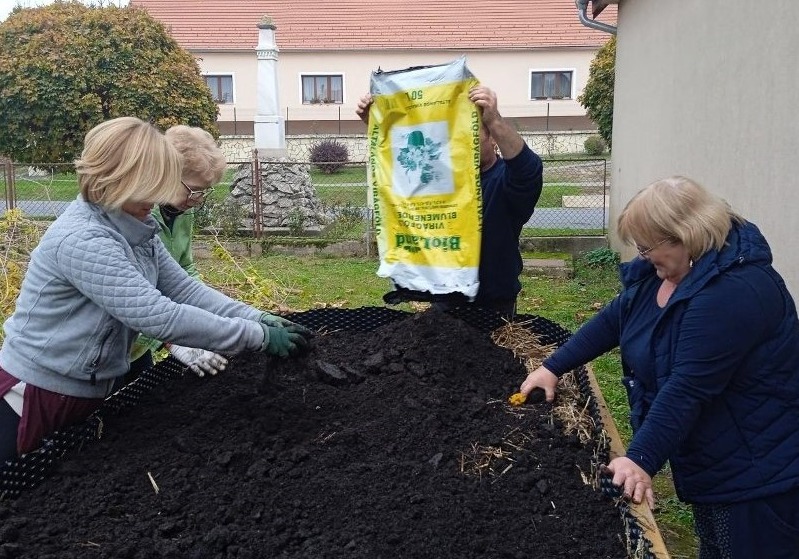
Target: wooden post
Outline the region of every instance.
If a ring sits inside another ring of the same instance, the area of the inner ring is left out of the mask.
[[[636,504],[629,500],[628,507],[644,532],[644,536],[652,545],[651,552],[656,559],[671,559],[651,511],[646,503]],[[614,421],[609,411],[593,372],[589,364],[586,368],[591,389],[596,398],[601,419],[610,441],[609,460],[625,455],[625,449]]]

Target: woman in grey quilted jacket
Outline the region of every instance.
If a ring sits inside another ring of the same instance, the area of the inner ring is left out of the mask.
[[[308,329],[236,301],[190,277],[167,251],[158,235],[159,226],[150,213],[155,204],[177,204],[187,195],[181,181],[182,165],[177,151],[155,127],[134,117],[122,117],[102,123],[88,132],[80,159],[76,163],[80,195],[47,230],[31,257],[13,315],[4,323],[5,341],[0,351],[0,462],[38,447],[44,438],[59,428],[85,420],[110,394],[115,381],[128,371],[130,350],[137,333],[191,347],[202,347],[218,353],[233,354],[245,351],[263,351],[286,358],[307,346]]]

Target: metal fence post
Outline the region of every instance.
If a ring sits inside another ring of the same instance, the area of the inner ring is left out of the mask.
[[[603,205],[602,203],[603,211],[603,233],[606,237],[609,229],[605,224],[609,222],[608,208],[609,204],[607,206],[604,202],[608,194],[607,189],[607,176],[608,170],[607,159],[605,159],[604,162],[602,178],[603,180],[603,186],[602,190],[603,194]]]
[[[254,239],[260,239],[262,231],[261,214],[261,181],[260,162],[257,148],[252,150],[252,195],[253,217],[252,221],[253,235]]]
[[[9,158],[3,161],[5,184],[5,190],[6,210],[13,210],[16,206],[16,197],[15,184],[14,167],[12,162]]]

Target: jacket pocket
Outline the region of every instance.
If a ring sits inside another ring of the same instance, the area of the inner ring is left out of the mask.
[[[631,376],[623,376],[622,383],[625,387],[630,408],[630,424],[634,432],[642,425],[645,414],[644,395],[642,386],[638,380]]]
[[[91,377],[91,381],[93,385],[96,383],[96,374],[98,369],[103,363],[103,361],[106,357],[108,352],[108,348],[115,334],[115,328],[111,327],[101,337],[97,350],[88,365],[88,370]]]

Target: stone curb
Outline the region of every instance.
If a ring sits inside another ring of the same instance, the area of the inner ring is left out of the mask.
[[[528,276],[547,277],[569,279],[574,278],[574,271],[572,265],[564,260],[558,259],[524,259],[522,274]]]

